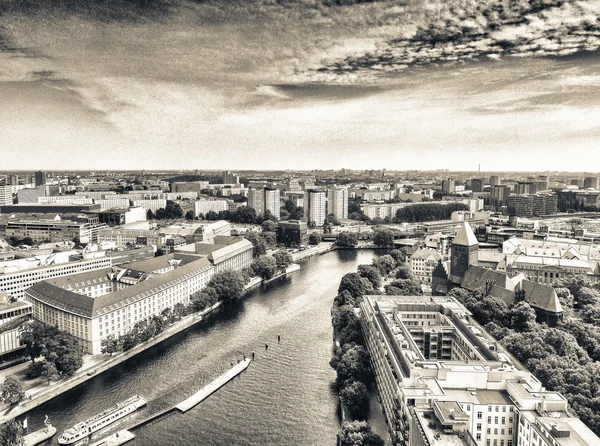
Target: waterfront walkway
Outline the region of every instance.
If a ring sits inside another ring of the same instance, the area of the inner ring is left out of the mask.
[[[205,316],[219,308],[224,302],[218,302],[212,306],[198,313],[186,316],[155,337],[134,347],[126,352],[120,352],[112,356],[102,355],[84,355],[84,365],[73,376],[56,381],[49,384],[43,383],[26,390],[26,399],[17,405],[11,406],[4,404],[0,404],[0,424],[20,416],[71,389],[148,349],[176,334],[187,329],[203,320]],[[9,369],[3,370],[0,377],[12,375],[25,369],[30,363],[24,363]],[[300,265],[292,264],[283,272],[275,276],[272,280],[294,272],[300,269]],[[245,288],[246,292],[264,282],[259,278],[252,278]]]

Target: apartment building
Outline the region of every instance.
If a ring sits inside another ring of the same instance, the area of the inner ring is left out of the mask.
[[[558,393],[545,390],[538,379],[526,369],[474,320],[469,312],[455,299],[447,297],[418,296],[414,297],[365,296],[361,305],[361,320],[366,341],[371,357],[381,401],[393,444],[405,446],[429,446],[446,445],[469,446],[537,446],[598,445],[600,439],[572,414],[564,397]]]
[[[332,188],[327,191],[327,211],[328,215],[332,214],[338,219],[348,219],[348,190],[345,188]]]
[[[316,226],[322,226],[326,218],[326,193],[323,191],[311,189],[306,191],[304,198],[304,220],[308,221],[309,224],[313,223]]]
[[[410,257],[410,266],[413,277],[417,280],[423,283],[432,283],[432,274],[439,261],[443,260],[442,256],[438,251],[431,249],[420,248],[413,253]]]

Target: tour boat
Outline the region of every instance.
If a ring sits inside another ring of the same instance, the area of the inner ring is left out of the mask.
[[[90,418],[83,422],[77,424],[64,432],[57,442],[62,445],[69,445],[74,443],[89,436],[93,433],[109,425],[126,416],[147,404],[145,399],[136,395]]]

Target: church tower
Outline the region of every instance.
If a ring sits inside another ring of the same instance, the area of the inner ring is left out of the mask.
[[[460,284],[464,275],[470,266],[477,265],[478,255],[478,242],[468,222],[464,222],[462,226],[458,231],[452,243],[451,250],[451,258],[450,279],[453,284]]]

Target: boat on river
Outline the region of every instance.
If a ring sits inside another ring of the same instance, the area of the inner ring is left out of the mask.
[[[136,395],[90,418],[83,422],[77,424],[64,432],[59,438],[58,443],[62,445],[70,445],[90,436],[95,432],[107,426],[132,413],[147,404],[146,400],[140,396]]]

